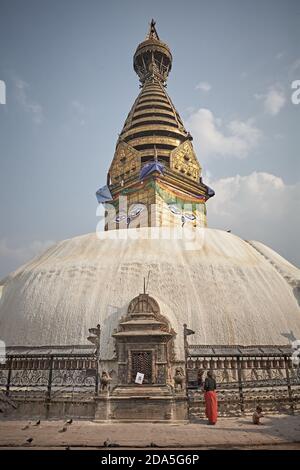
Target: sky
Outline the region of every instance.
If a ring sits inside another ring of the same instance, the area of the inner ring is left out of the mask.
[[[292,104],[292,81],[300,79],[300,2],[296,0],[151,0],[109,0],[0,0],[0,84],[6,84],[6,104],[2,104],[0,93],[0,279],[56,241],[95,231],[97,223],[95,191],[106,182],[106,175],[113,156],[118,134],[139,91],[138,79],[132,67],[133,54],[138,44],[145,38],[151,18],[155,19],[159,35],[170,47],[173,54],[173,66],[168,81],[168,92],[194,139],[193,143],[203,170],[203,180],[215,189],[217,195],[207,203],[208,226],[230,231],[247,240],[258,240],[268,245],[296,265],[300,265],[299,233],[300,183],[299,144],[300,104]]]

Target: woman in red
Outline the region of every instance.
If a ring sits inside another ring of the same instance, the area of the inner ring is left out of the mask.
[[[205,401],[206,407],[206,415],[208,419],[208,424],[215,425],[217,421],[217,400],[216,387],[216,383],[213,372],[212,371],[208,371],[207,376],[204,383]]]

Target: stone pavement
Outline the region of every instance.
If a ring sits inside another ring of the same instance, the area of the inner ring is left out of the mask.
[[[0,420],[0,448],[22,447],[35,448],[63,448],[68,447],[75,448],[99,448],[114,444],[123,448],[135,448],[159,447],[170,448],[282,448],[300,449],[300,415],[293,416],[287,415],[270,415],[263,419],[264,425],[256,426],[251,423],[251,417],[220,418],[216,426],[208,426],[205,419],[198,422],[183,424],[123,423],[99,423],[90,421],[76,420],[70,425],[65,425],[63,421],[42,421],[39,426],[33,426],[34,420],[27,429],[23,429],[30,421],[12,421]],[[30,444],[25,441],[32,438]],[[66,430],[59,433],[65,426]]]

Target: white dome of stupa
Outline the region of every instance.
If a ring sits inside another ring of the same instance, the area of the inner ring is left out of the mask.
[[[289,344],[289,333],[300,339],[300,312],[299,301],[300,271],[275,252],[261,243],[245,241],[230,233],[213,229],[195,229],[196,240],[178,239],[177,229],[144,228],[103,232],[100,240],[95,233],[61,241],[1,281],[0,318],[0,337],[9,346],[73,345],[87,344],[88,328],[101,323],[101,358],[112,359],[114,350],[113,332],[120,320],[126,314],[129,302],[143,290],[143,278],[147,279],[147,293],[157,301],[162,315],[166,317],[177,334],[175,344],[178,360],[183,358],[182,330],[184,322],[196,332],[190,339],[193,344],[238,345],[278,345]]]

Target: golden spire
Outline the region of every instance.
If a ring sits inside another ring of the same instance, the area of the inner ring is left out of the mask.
[[[166,225],[173,224],[173,217],[177,217],[178,211],[173,215],[174,205],[171,201],[180,201],[181,205],[192,203],[197,205],[200,215],[201,225],[206,225],[205,208],[205,202],[210,196],[206,187],[201,181],[201,168],[193,148],[191,135],[185,128],[179,114],[166,91],[166,81],[172,66],[172,55],[168,46],[159,39],[154,20],[152,20],[146,39],[139,44],[134,55],[133,63],[134,69],[138,75],[141,83],[141,90],[128,115],[118,139],[115,154],[108,175],[107,179],[114,203],[118,207],[118,196],[127,196],[129,205],[142,203],[148,205],[157,204],[164,207],[164,216],[160,209],[154,219],[149,217],[149,225]],[[117,220],[124,220],[130,226],[131,215],[125,218],[119,214]],[[189,220],[196,221],[198,216],[190,214]],[[138,209],[132,213],[138,213]]]

